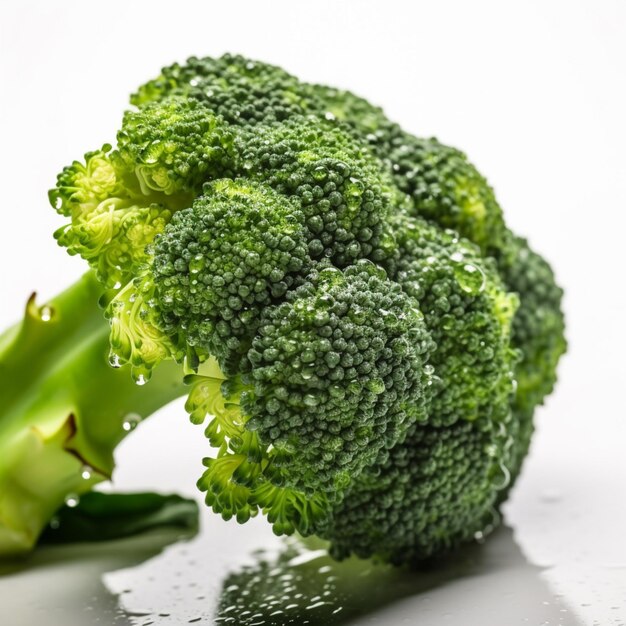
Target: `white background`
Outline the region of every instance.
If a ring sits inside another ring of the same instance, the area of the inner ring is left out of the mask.
[[[550,259],[565,290],[570,351],[562,363],[557,391],[538,415],[538,430],[529,462],[507,509],[507,520],[526,559],[547,568],[539,575],[568,606],[554,624],[622,624],[626,619],[626,402],[626,311],[624,221],[626,200],[626,3],[618,0],[501,2],[473,1],[411,2],[407,0],[364,1],[192,2],[120,2],[98,2],[1,2],[0,7],[0,206],[0,325],[4,327],[20,315],[26,298],[33,289],[48,297],[85,271],[83,263],[59,250],[51,234],[63,222],[47,204],[46,193],[63,165],[113,139],[130,92],[164,65],[191,55],[218,55],[229,50],[280,65],[303,79],[348,88],[383,106],[390,116],[418,135],[431,135],[463,149],[494,186],[510,224]],[[121,449],[118,486],[184,490],[191,493],[204,449],[201,433],[188,426],[179,405],[166,410]],[[493,624],[534,623],[532,593],[522,608]],[[241,529],[229,526],[232,538]]]

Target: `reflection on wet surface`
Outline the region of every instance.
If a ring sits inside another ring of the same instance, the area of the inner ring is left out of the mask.
[[[221,559],[200,558],[193,544],[170,549],[169,553],[155,559],[150,567],[108,575],[106,581],[111,590],[121,583],[129,587],[117,591],[131,625],[203,623],[254,626],[372,624],[389,625],[418,623],[422,625],[453,623],[501,626],[505,624],[546,624],[575,625],[580,623],[541,578],[542,569],[528,563],[515,543],[511,529],[501,528],[483,545],[473,545],[417,573],[370,562],[352,559],[338,563],[330,559],[320,544],[278,540],[272,548],[250,551],[246,562],[238,567],[218,564]]]
[[[307,550],[295,543],[290,544],[276,558],[268,559],[261,554],[256,565],[243,568],[227,577],[218,601],[214,623],[255,626],[281,626],[286,624],[335,625],[354,623],[396,624],[418,622],[422,624],[439,623],[455,618],[465,624],[484,624],[484,606],[490,606],[495,618],[493,624],[514,623],[506,618],[520,619],[521,613],[511,611],[511,605],[517,604],[514,596],[521,593],[536,598],[537,607],[525,606],[530,622],[539,624],[549,619],[551,624],[576,623],[563,620],[568,610],[562,606],[551,606],[552,595],[539,576],[541,570],[527,562],[513,541],[510,529],[504,528],[492,538],[489,547],[474,545],[418,573],[352,559],[337,564],[321,550]],[[482,591],[477,593],[474,584],[454,584],[462,579],[484,578]],[[447,595],[445,602],[438,602],[442,591],[449,586],[457,588],[457,596]],[[470,621],[467,613],[480,604],[479,621]],[[495,576],[502,577],[500,584],[495,584]]]
[[[107,572],[124,568],[132,568],[155,557],[169,544],[187,541],[191,534],[181,534],[180,530],[161,530],[118,541],[41,547],[26,559],[0,564],[0,625],[5,626],[88,626],[95,624],[106,626],[130,626],[136,623],[120,605],[117,597],[109,593],[102,584],[102,576]]]
[[[321,543],[277,539],[264,524],[241,527],[208,516],[203,532],[194,538],[174,532],[159,531],[121,541],[42,548],[25,562],[0,567],[0,624],[9,626],[139,626],[189,624],[231,624],[235,626],[279,626],[288,625],[331,626],[368,624],[391,626],[403,624],[438,625],[450,623],[466,625],[497,626],[519,624],[576,626],[582,624],[545,582],[542,568],[529,563],[518,547],[509,528],[500,528],[482,545],[474,544],[420,571],[412,572],[373,562],[351,559],[338,563],[329,558]]]

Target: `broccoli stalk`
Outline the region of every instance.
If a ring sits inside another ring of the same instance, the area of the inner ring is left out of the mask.
[[[114,369],[108,361],[109,347],[109,328],[97,304],[102,287],[90,271],[69,288],[41,306],[35,303],[35,293],[29,298],[23,320],[0,336],[0,554],[7,555],[22,552],[32,548],[42,530],[64,501],[71,505],[100,482],[110,479],[114,469],[114,449],[140,421],[187,391],[180,374],[180,369],[174,362],[164,363],[155,374],[154,383],[148,391],[135,384],[127,372]]]

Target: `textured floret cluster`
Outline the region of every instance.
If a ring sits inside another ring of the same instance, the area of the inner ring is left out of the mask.
[[[285,480],[288,485],[311,494],[321,488],[333,498],[358,473],[399,440],[412,422],[426,420],[424,389],[429,380],[425,365],[433,345],[415,301],[401,290],[399,285],[389,282],[383,270],[365,259],[343,270],[324,264],[309,276],[304,284],[288,294],[285,302],[267,309],[247,357],[252,368],[248,377],[253,384],[253,391],[243,404],[244,412],[251,416],[248,425],[258,432],[260,439],[287,450],[297,460]]]
[[[190,208],[176,212],[162,236],[156,241],[152,268],[159,302],[159,325],[168,335],[177,336],[180,328],[186,329],[181,340],[189,346],[216,356],[227,374],[236,374],[257,330],[262,311],[287,293],[297,277],[306,271],[310,263],[301,212],[298,205],[266,186],[240,179],[234,180],[221,179],[208,184]]]
[[[517,474],[529,444],[534,409],[553,388],[557,362],[565,349],[561,294],[548,264],[508,229],[491,187],[461,152],[433,140],[414,137],[386,118],[383,111],[349,92],[303,83],[279,68],[228,54],[219,59],[192,59],[165,69],[131,98],[136,109],[124,115],[115,148],[107,144],[64,169],[49,196],[54,207],[70,220],[56,235],[60,244],[90,262],[103,286],[102,301],[111,324],[111,364],[130,363],[134,378],[143,384],[162,361],[176,360],[190,387],[187,408],[194,423],[206,423],[206,435],[215,452],[204,460],[205,471],[198,483],[214,511],[242,522],[261,512],[279,533],[317,534],[330,540],[334,555],[379,556],[394,563],[421,560],[485,533],[497,516],[497,508]],[[220,369],[208,376],[197,368],[214,358]]]

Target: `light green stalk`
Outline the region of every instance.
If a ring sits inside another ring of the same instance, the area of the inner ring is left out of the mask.
[[[173,362],[165,362],[156,369],[150,383],[144,387],[135,384],[126,368],[114,369],[108,362],[109,326],[97,304],[101,288],[93,274],[89,272],[68,289],[43,306],[36,306],[34,294],[29,299],[23,320],[0,336],[0,556],[16,554],[30,550],[58,508],[92,489],[94,485],[110,478],[114,468],[113,450],[137,422],[186,392],[181,366]]]

